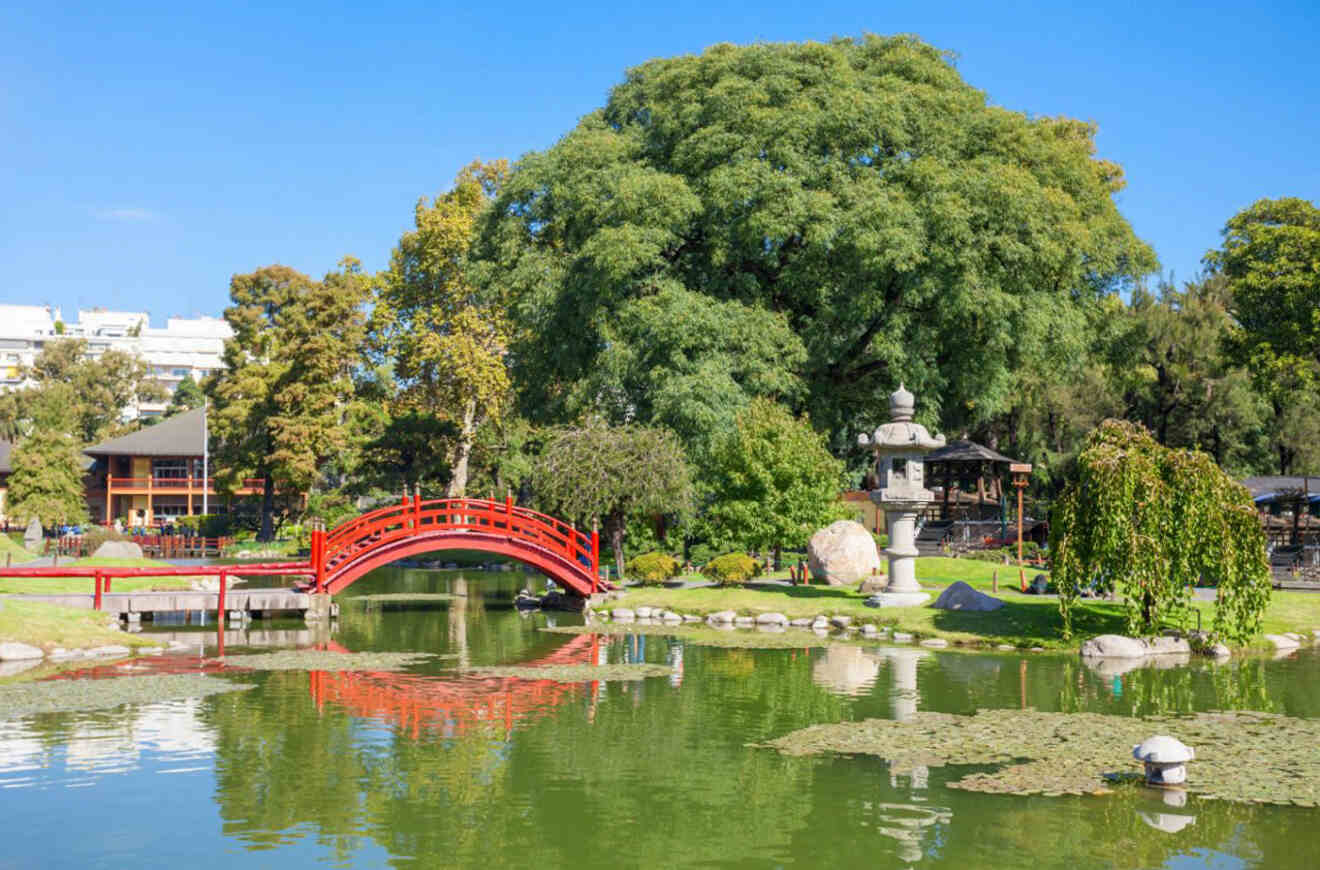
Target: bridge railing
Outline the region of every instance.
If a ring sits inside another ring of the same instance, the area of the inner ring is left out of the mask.
[[[486,499],[457,498],[425,500],[415,496],[393,505],[377,509],[347,522],[324,535],[323,542],[314,543],[312,561],[322,579],[327,569],[364,548],[433,531],[467,531],[497,535],[531,544],[563,557],[594,577],[598,575],[598,542],[594,533],[581,530],[552,516],[512,504],[512,500],[497,501]]]

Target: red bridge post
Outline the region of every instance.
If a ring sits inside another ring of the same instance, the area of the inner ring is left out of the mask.
[[[594,594],[598,591],[599,581],[599,542],[598,519],[593,519],[593,524],[591,538],[591,559],[592,581],[592,593]]]
[[[102,611],[103,577],[102,573],[98,571],[95,575],[94,609],[98,611]]]

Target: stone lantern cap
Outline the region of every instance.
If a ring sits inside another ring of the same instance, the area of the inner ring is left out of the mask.
[[[923,425],[912,422],[915,398],[901,383],[899,389],[890,396],[891,422],[880,425],[870,436],[864,433],[858,437],[858,445],[871,447],[878,453],[924,451],[946,446],[945,436],[938,434],[932,436]]]
[[[1144,763],[1163,764],[1182,764],[1194,759],[1194,750],[1175,738],[1165,735],[1158,735],[1146,739],[1133,747],[1133,758]]]

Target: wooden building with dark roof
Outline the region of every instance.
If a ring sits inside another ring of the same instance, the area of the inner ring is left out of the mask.
[[[203,474],[206,432],[204,410],[196,409],[167,418],[133,433],[86,448],[83,452],[95,461],[88,479],[88,505],[94,521],[108,525],[118,518],[130,526],[152,526],[176,517],[202,513],[205,499],[211,512],[218,512],[221,498],[215,489],[214,478]],[[260,495],[262,480],[246,480],[234,495]]]

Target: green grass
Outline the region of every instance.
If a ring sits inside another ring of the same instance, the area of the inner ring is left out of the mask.
[[[61,647],[68,649],[86,648],[106,645],[141,646],[158,646],[160,641],[129,634],[107,626],[110,616],[87,609],[61,607],[38,602],[7,600],[0,600],[0,641],[13,641],[46,648]]]
[[[80,593],[91,594],[94,590],[94,578],[40,578],[4,577],[0,568],[0,593],[33,594],[65,594]],[[112,579],[111,592],[126,592],[189,589],[193,580],[185,576],[168,577],[129,577]],[[133,558],[119,559],[87,557],[60,564],[83,567],[155,567],[168,566],[167,562],[146,558]]]
[[[628,607],[659,606],[681,613],[707,614],[728,609],[744,614],[779,612],[790,618],[841,615],[925,637],[938,637],[962,644],[1010,644],[1017,647],[1043,647],[1049,649],[1076,649],[1082,639],[1108,633],[1124,634],[1123,608],[1119,603],[1079,600],[1073,610],[1074,639],[1064,642],[1059,636],[1062,624],[1055,598],[1025,595],[1017,591],[1016,567],[964,559],[919,558],[915,569],[922,586],[935,596],[952,581],[960,580],[989,593],[995,568],[1000,569],[1000,594],[1006,606],[991,612],[943,611],[928,607],[879,609],[867,607],[855,588],[822,586],[671,589],[660,587],[629,589],[617,604]],[[1275,591],[1265,615],[1265,632],[1297,631],[1309,636],[1313,628],[1320,628],[1320,593]],[[1196,602],[1208,629],[1213,611],[1212,602]],[[1028,571],[1028,581],[1039,571]]]
[[[0,565],[8,558],[14,565],[30,561],[38,557],[32,553],[24,548],[21,543],[17,542],[7,534],[0,534]]]

